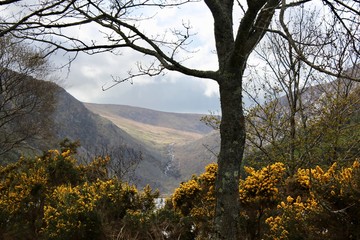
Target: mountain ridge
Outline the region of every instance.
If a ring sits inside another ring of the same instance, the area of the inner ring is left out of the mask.
[[[216,162],[216,155],[219,145],[219,133],[200,121],[202,114],[193,114],[164,112],[148,109],[124,105],[83,103],[87,108],[97,114],[111,121],[116,125],[144,144],[145,146],[154,147],[162,155],[167,159],[164,172],[175,177],[176,181],[168,183],[173,188],[177,187],[180,182],[189,179],[194,174],[199,174],[203,172],[205,166],[212,162]]]
[[[113,115],[118,116],[138,122],[150,125],[157,126],[165,127],[188,132],[193,132],[202,134],[211,132],[212,129],[200,122],[201,117],[205,114],[188,113],[184,113],[168,112],[149,109],[145,108],[126,105],[116,104],[83,103],[89,109],[100,114],[105,112]]]

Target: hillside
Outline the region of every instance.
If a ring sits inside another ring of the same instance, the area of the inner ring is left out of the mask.
[[[204,136],[200,139],[190,142],[183,144],[178,144],[174,146],[174,153],[176,161],[179,165],[181,175],[185,180],[190,179],[193,174],[199,174],[204,172],[204,167],[211,163],[217,162],[217,155],[219,151],[220,145],[220,136],[218,131],[212,131],[212,132]]]
[[[72,141],[79,141],[81,145],[78,152],[78,159],[81,161],[89,161],[96,155],[105,155],[109,154],[113,157],[111,168],[114,171],[118,170],[126,173],[125,179],[130,180],[140,188],[148,184],[154,188],[158,188],[161,192],[168,193],[172,191],[176,182],[177,184],[179,179],[167,172],[169,157],[161,153],[158,148],[150,144],[146,145],[142,142],[132,136],[109,120],[88,110],[84,105],[60,87],[55,85],[54,96],[55,100],[52,107],[54,108],[51,118],[52,120],[48,131],[52,133],[47,137],[39,138],[33,141],[24,142],[23,147],[13,151],[11,161],[16,161],[20,155],[40,155],[44,151],[58,147],[59,143],[66,138]],[[198,133],[183,133],[179,130],[176,130],[181,139],[185,139],[188,134],[191,138],[197,139],[201,135]],[[144,128],[139,122],[138,129]],[[37,115],[45,115],[41,112],[36,112]],[[175,137],[170,141],[176,140],[176,134]],[[174,134],[171,131],[169,135]]]
[[[154,147],[161,151],[169,144],[183,144],[200,139],[212,130],[200,121],[202,115],[198,114],[184,114],[164,112],[141,108],[122,105],[98,104],[85,103],[85,106],[90,110],[111,121],[120,128],[124,130],[139,141],[143,142],[146,145]]]
[[[140,188],[149,183],[153,188],[157,188],[164,194],[169,194],[182,181],[186,180],[194,173],[202,172],[207,162],[198,161],[199,157],[207,149],[200,143],[208,137],[212,130],[199,120],[204,115],[196,114],[185,114],[162,112],[142,108],[119,105],[110,105],[83,103],[77,100],[63,89],[54,83],[33,79],[32,81],[44,89],[51,87],[52,91],[45,91],[54,101],[46,101],[43,108],[35,111],[25,119],[18,119],[28,128],[31,121],[38,121],[47,118],[47,124],[42,124],[38,127],[43,129],[46,134],[35,136],[23,141],[6,155],[1,157],[0,164],[4,164],[8,162],[17,161],[21,155],[28,156],[40,155],[45,151],[59,147],[59,143],[65,139],[72,141],[79,141],[78,158],[80,162],[88,162],[96,155],[110,155],[111,159],[110,171],[127,180],[133,181]],[[12,124],[7,131],[15,132],[16,124]]]
[[[205,128],[200,127],[198,115],[185,116],[178,121],[175,116],[180,116],[177,114],[168,114],[164,113],[157,116],[155,111],[138,108],[126,107],[127,111],[117,110],[121,113],[125,112],[126,116],[132,116],[132,119],[124,118],[114,118],[114,114],[102,114],[104,117],[99,114],[88,111],[89,104],[85,105],[74,98],[61,88],[57,96],[58,102],[55,115],[55,130],[59,140],[65,137],[75,140],[79,139],[82,145],[82,151],[93,153],[98,152],[105,147],[107,149],[121,146],[122,148],[126,148],[128,152],[141,153],[142,160],[138,164],[134,174],[135,182],[140,188],[148,184],[164,193],[170,193],[178,184],[180,180],[179,176],[169,167],[171,164],[169,157],[166,151],[167,146],[174,142],[185,142],[190,140],[196,140],[202,137],[201,132],[206,132]],[[152,121],[147,121],[150,112]],[[168,115],[174,117],[169,121]],[[191,129],[188,131],[183,131],[179,129]],[[99,107],[103,110],[113,108],[107,108]],[[187,127],[182,127],[182,124],[187,124]],[[131,155],[126,157],[131,159]]]
[[[219,133],[206,126],[199,121],[202,115],[192,114],[184,114],[161,112],[142,108],[119,105],[93,104],[85,103],[85,106],[92,111],[111,121],[120,128],[136,139],[148,148],[156,149],[158,153],[166,158],[166,163],[164,172],[166,175],[175,177],[175,181],[168,181],[166,184],[172,188],[176,187],[179,182],[187,180],[194,174],[198,174],[203,172],[205,166],[212,162],[216,162],[216,155],[219,151],[220,140]],[[308,88],[302,97],[302,101],[305,107],[312,106],[312,111],[307,110],[303,112],[306,114],[307,119],[315,119],[320,113],[315,109],[320,108],[324,103],[321,102],[325,92],[334,92],[334,87],[338,85],[335,82],[323,85],[318,85]],[[285,96],[278,99],[278,107],[279,117],[281,117],[283,112],[288,108]],[[357,120],[359,111],[354,111],[352,118]],[[353,83],[355,89],[357,84]],[[251,154],[248,149],[247,154]]]
[[[200,121],[202,114],[189,114],[177,113],[165,112],[142,108],[138,107],[134,107],[125,105],[107,104],[102,104],[84,103],[86,107],[92,111],[102,115],[124,118],[136,122],[148,125],[162,127],[177,130],[184,132],[190,132],[194,133],[205,134],[210,133],[212,129],[208,127]]]
[[[87,103],[83,104],[90,110],[111,121],[120,128],[149,148],[156,148],[159,153],[167,158],[165,174],[176,177],[176,181],[166,183],[173,188],[177,186],[180,182],[188,179],[194,174],[198,174],[204,171],[204,167],[208,164],[216,161],[214,153],[218,152],[219,140],[219,135],[199,120],[204,115],[198,114],[185,114],[164,112],[141,108],[121,105],[97,104]]]

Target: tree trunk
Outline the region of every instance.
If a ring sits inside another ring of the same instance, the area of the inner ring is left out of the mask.
[[[236,77],[225,79],[219,82],[220,88],[220,95],[222,115],[222,119],[220,127],[221,145],[218,163],[218,171],[216,183],[216,201],[215,224],[215,240],[236,240],[241,239],[239,230],[240,218],[239,185],[240,168],[244,151],[245,137],[245,122],[242,104],[242,74],[236,74]]]

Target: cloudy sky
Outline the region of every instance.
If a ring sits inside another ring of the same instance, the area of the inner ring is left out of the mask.
[[[220,112],[218,85],[214,80],[198,79],[173,72],[168,72],[163,76],[152,77],[146,76],[135,78],[132,83],[126,82],[117,85],[105,91],[101,90],[114,84],[113,77],[121,79],[128,77],[128,71],[136,72],[138,63],[147,65],[149,58],[130,49],[120,49],[120,55],[105,53],[94,55],[79,54],[75,61],[71,65],[70,72],[63,71],[62,76],[65,80],[64,86],[68,92],[81,101],[95,103],[120,104],[142,107],[162,111],[196,113]],[[132,22],[150,38],[154,36],[164,36],[168,39],[173,39],[172,30],[184,30],[183,25],[191,26],[190,31],[192,35],[187,50],[178,54],[181,63],[187,67],[202,70],[217,70],[218,66],[215,50],[215,44],[213,34],[213,19],[210,11],[203,1],[185,4],[180,7],[166,8],[155,7],[138,15],[147,20]],[[89,43],[93,40],[102,41],[104,29],[100,29],[96,26],[78,26],[70,33],[73,37]],[[238,13],[243,13],[239,6],[234,4],[234,29],[236,30],[241,19]],[[263,63],[252,53],[248,63],[251,67],[259,69]],[[64,57],[60,53],[53,59],[57,62],[64,61]],[[245,105],[250,106],[250,99],[244,98]]]
[[[101,89],[111,86],[113,83],[112,77],[119,77],[126,76],[126,71],[131,68],[128,56],[111,56],[105,53],[106,56],[99,55],[95,56],[79,56],[72,65],[69,73],[64,71],[64,76],[68,75],[63,84],[66,90],[76,98],[82,102],[103,103],[122,104],[143,107],[162,111],[207,113],[210,111],[216,111],[220,109],[219,102],[218,87],[217,83],[211,80],[198,79],[171,72],[163,76],[153,77],[144,76],[134,79],[133,83],[127,82],[121,83],[105,91]],[[114,57],[113,63],[108,61]]]
[[[206,113],[220,110],[218,84],[212,80],[198,79],[172,72],[168,72],[165,76],[160,76],[152,78],[145,76],[134,79],[133,84],[125,82],[103,92],[102,87],[112,86],[112,77],[126,77],[127,71],[136,69],[137,62],[142,61],[146,63],[143,56],[128,49],[122,49],[119,56],[108,54],[90,55],[80,54],[72,64],[69,74],[64,69],[61,77],[66,78],[64,85],[67,91],[79,100],[84,102],[122,104],[149,108],[164,111],[181,112]],[[188,23],[192,26],[191,30],[195,35],[189,47],[194,53],[189,53],[183,58],[188,58],[185,62],[186,66],[198,69],[217,70],[217,61],[214,53],[215,47],[213,37],[213,25],[211,14],[202,1],[198,3],[187,4],[180,9],[176,8],[162,10],[158,10],[155,17],[143,24],[146,31],[161,34],[174,28],[181,28],[183,23]],[[89,38],[97,33],[96,29],[79,28],[78,37]],[[57,54],[56,59],[60,58],[62,54]]]

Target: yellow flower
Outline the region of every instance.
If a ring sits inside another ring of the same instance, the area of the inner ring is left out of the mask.
[[[354,162],[352,166],[354,169],[357,168],[359,168],[360,166],[359,160],[358,162],[357,160],[355,161]]]
[[[317,173],[322,175],[324,173],[322,169],[320,168],[322,167],[316,166],[316,169]]]
[[[69,156],[71,151],[69,150],[66,151],[61,153],[62,157],[64,157],[64,158],[68,156]]]
[[[287,197],[287,202],[290,203],[292,203],[294,200],[295,199],[290,196]]]

